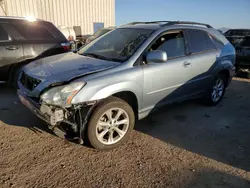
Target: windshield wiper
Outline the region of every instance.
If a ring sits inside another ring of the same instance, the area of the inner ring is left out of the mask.
[[[116,59],[112,58],[109,58],[99,54],[91,53],[84,53],[81,55],[93,57],[99,59],[110,61],[116,61],[120,62],[121,60]]]
[[[108,60],[108,58],[104,56],[98,54],[92,53],[83,53],[84,56],[88,56],[100,59],[104,60]]]

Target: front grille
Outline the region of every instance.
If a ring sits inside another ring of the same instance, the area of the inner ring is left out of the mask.
[[[31,91],[33,91],[33,88],[34,90],[37,86],[38,85],[41,83],[41,80],[39,80],[28,75],[23,72],[21,77],[20,81],[24,87]]]

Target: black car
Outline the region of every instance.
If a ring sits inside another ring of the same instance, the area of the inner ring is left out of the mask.
[[[32,61],[43,57],[57,54],[67,52],[70,50],[70,45],[65,37],[52,23],[45,21],[41,20],[31,19],[16,17],[0,17],[0,82],[7,82],[15,84],[19,73],[22,67]]]
[[[236,67],[239,68],[243,68],[250,69],[250,36],[246,36],[248,37],[245,37],[242,41],[236,48]]]
[[[242,41],[244,38],[245,37],[250,35],[250,29],[231,29],[227,31],[224,34],[225,37],[235,46],[239,45]]]

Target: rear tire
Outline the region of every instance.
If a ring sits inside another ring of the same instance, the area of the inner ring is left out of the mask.
[[[129,104],[119,98],[115,97],[110,97],[100,103],[94,110],[92,114],[88,123],[87,132],[87,138],[90,144],[95,148],[101,150],[108,150],[117,147],[129,139],[129,136],[134,127],[135,121],[135,115],[133,110]]]
[[[221,74],[220,74],[216,76],[207,92],[204,98],[204,100],[205,104],[210,106],[214,106],[220,103],[224,96],[227,82],[227,79],[225,75]]]

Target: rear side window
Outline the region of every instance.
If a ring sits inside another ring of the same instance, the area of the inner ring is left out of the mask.
[[[11,39],[9,37],[8,34],[0,24],[0,42],[3,41],[7,41]]]
[[[53,40],[54,38],[52,34],[45,28],[38,24],[33,23],[30,23],[26,24],[19,24],[15,25],[16,30],[26,39],[31,40]]]
[[[157,50],[161,50],[166,52],[168,56],[168,58],[174,58],[178,57],[185,56],[185,41],[183,35],[184,34],[180,31],[181,32],[171,33],[163,35],[156,40],[149,49],[149,51]]]
[[[221,49],[225,46],[224,45],[220,40],[215,37],[210,35],[210,37],[213,41],[216,47],[216,48]]]
[[[190,53],[196,53],[203,52],[211,50],[216,49],[216,48],[213,42],[209,36],[208,36],[206,32],[198,30],[186,30],[187,34],[189,50]]]

